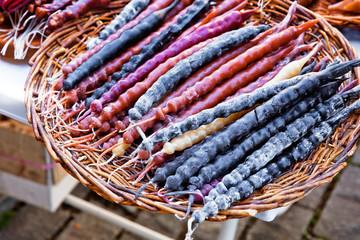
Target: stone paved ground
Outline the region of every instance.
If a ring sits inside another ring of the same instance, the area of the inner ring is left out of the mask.
[[[266,222],[253,218],[241,219],[238,225],[236,240],[260,240],[265,239],[270,240],[274,239],[301,240],[353,240],[360,239],[360,155],[359,150],[350,161],[348,166],[334,181],[319,188],[310,193],[306,198],[294,204],[282,215],[271,222]],[[53,214],[46,211],[5,196],[0,196],[0,240],[36,240],[41,239],[64,240],[102,240],[135,240],[142,239],[112,224],[64,204]],[[73,194],[90,202],[175,239],[183,239],[186,232],[186,223],[169,214],[156,214],[130,207],[115,205],[101,198],[96,194],[79,185],[74,191]],[[205,222],[195,231],[194,240],[208,240],[217,239],[222,223]]]

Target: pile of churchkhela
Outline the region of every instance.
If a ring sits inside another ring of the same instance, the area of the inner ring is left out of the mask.
[[[62,144],[61,148],[82,149],[99,153],[99,159],[86,163],[86,168],[94,171],[108,165],[114,169],[106,179],[112,186],[118,187],[111,179],[120,172],[126,172],[128,180],[141,186],[133,197],[147,196],[149,186],[157,189],[162,198],[170,204],[179,197],[187,198],[188,239],[200,223],[231,207],[232,203],[244,199],[307,157],[332,134],[335,129],[360,107],[360,100],[356,100],[360,92],[357,80],[342,85],[354,67],[360,66],[360,60],[342,61],[330,61],[329,57],[316,58],[324,46],[321,41],[306,42],[306,34],[318,23],[318,19],[292,24],[298,5],[293,3],[281,22],[264,24],[251,18],[254,13],[262,11],[262,6],[246,10],[247,0],[225,0],[214,3],[208,0],[132,0],[126,5],[121,13],[94,38],[87,39],[87,50],[62,66],[62,74],[53,82],[52,91],[58,92],[56,105],[44,109],[43,115],[50,114],[57,108],[54,128],[68,132],[69,137]],[[203,204],[203,208],[191,208],[194,203]],[[50,134],[59,134],[50,129]]]

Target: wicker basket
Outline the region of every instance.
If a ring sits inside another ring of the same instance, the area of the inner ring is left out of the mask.
[[[328,22],[334,26],[339,27],[355,28],[360,29],[360,14],[347,12],[337,11],[331,11],[327,8],[331,3],[327,0],[315,0],[308,8],[313,11],[323,16]]]
[[[60,131],[53,121],[58,109],[55,103],[51,111],[45,107],[57,101],[53,99],[55,93],[50,91],[51,86],[49,79],[55,76],[61,76],[61,66],[85,50],[85,38],[97,35],[104,23],[109,21],[120,9],[116,9],[112,12],[102,11],[92,13],[65,26],[52,34],[37,53],[31,60],[32,69],[26,84],[26,95],[25,99],[28,119],[32,123],[36,137],[44,142],[54,160],[60,163],[71,175],[106,199],[116,203],[129,205],[155,212],[171,213],[184,216],[187,205],[181,203],[186,201],[186,197],[177,198],[174,204],[165,202],[155,194],[156,190],[150,186],[143,192],[143,196],[134,201],[134,191],[138,190],[147,180],[134,185],[127,180],[130,172],[123,170],[119,170],[112,174],[117,166],[107,165],[92,167],[86,166],[98,160],[106,161],[111,155],[102,156],[100,152],[90,151],[85,148],[78,148],[64,147],[64,142],[72,136],[66,131]],[[230,218],[240,218],[252,216],[259,212],[275,208],[289,205],[301,199],[315,188],[332,180],[332,178],[346,166],[345,160],[353,154],[356,149],[356,141],[360,135],[359,114],[353,114],[340,128],[305,161],[298,164],[285,174],[244,200],[235,204],[231,208],[208,220],[217,221],[223,221]],[[338,30],[334,28],[320,16],[299,5],[293,24],[316,18],[321,21],[306,35],[306,42],[323,40],[325,47],[318,58],[327,56],[332,60],[339,59],[343,61],[358,58],[353,48]],[[250,21],[260,20],[273,23],[282,20],[290,6],[290,1],[273,0],[268,2],[263,10],[265,14],[257,13]],[[253,8],[257,7],[257,1],[249,1],[248,8]],[[349,81],[359,76],[359,72],[351,72]],[[111,182],[121,186],[116,188],[107,181],[110,176]],[[142,169],[130,169],[138,173]],[[202,205],[193,205],[194,210]],[[343,87],[348,83],[344,82]]]

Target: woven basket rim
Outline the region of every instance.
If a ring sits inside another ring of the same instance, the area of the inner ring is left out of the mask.
[[[360,15],[355,13],[348,12],[334,11],[328,11],[327,6],[331,3],[327,0],[316,0],[307,7],[312,11],[317,13],[323,17],[332,25],[337,27],[348,28],[360,29]]]
[[[89,19],[88,14],[87,17],[80,18],[76,23],[68,23],[62,28],[53,33],[45,42],[42,48],[34,55],[30,61],[32,68],[30,73],[26,82],[26,92],[25,101],[28,120],[32,123],[35,135],[37,139],[43,141],[51,156],[55,161],[60,163],[67,172],[77,179],[84,185],[90,188],[101,196],[113,202],[133,206],[155,212],[170,213],[183,216],[186,208],[182,206],[171,205],[160,200],[157,196],[146,195],[135,200],[133,192],[122,189],[118,189],[107,183],[101,176],[90,170],[85,166],[74,156],[67,149],[63,150],[45,128],[41,119],[41,113],[37,109],[37,103],[35,103],[38,92],[33,89],[40,89],[47,86],[36,78],[42,74],[41,66],[49,59],[48,52],[58,53],[64,50],[61,46],[53,49],[53,44],[63,35],[62,30],[73,31]],[[359,129],[357,127],[345,140],[350,143],[343,148],[347,151],[340,154],[332,166],[328,167],[323,173],[321,170],[304,183],[296,183],[296,181],[291,185],[286,187],[284,191],[267,197],[262,196],[263,190],[252,195],[252,199],[246,199],[239,204],[236,204],[228,210],[220,212],[216,217],[207,219],[213,221],[223,221],[232,218],[240,218],[252,216],[259,212],[289,205],[301,199],[310,193],[314,189],[332,180],[334,176],[346,166],[346,161],[354,152],[356,148],[356,141],[359,137]],[[319,19],[319,24],[321,27],[321,32],[326,42],[336,39],[336,43],[343,47],[342,52],[347,59],[356,59],[357,55],[355,50],[338,30],[333,27],[321,16],[302,6],[298,6],[298,10],[297,15],[302,14],[311,19]],[[290,1],[271,0],[268,6],[269,9],[275,6],[286,9],[291,5]],[[357,122],[360,117],[354,114],[349,122]],[[303,168],[305,163],[295,165],[293,171]],[[352,77],[360,76],[359,69],[356,69]],[[278,184],[276,183],[271,183],[264,188],[268,189]],[[194,205],[193,209],[197,209],[201,205]],[[253,1],[250,1],[249,7],[253,7]],[[321,146],[324,148],[330,143],[328,142]],[[327,36],[331,33],[331,37]]]

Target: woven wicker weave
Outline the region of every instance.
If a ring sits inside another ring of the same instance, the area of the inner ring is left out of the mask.
[[[308,6],[309,9],[323,16],[328,22],[334,26],[338,27],[342,27],[355,28],[360,29],[360,14],[356,13],[347,12],[339,11],[331,11],[327,8],[330,4],[331,3],[327,0],[315,0],[312,4]]]
[[[51,35],[31,60],[32,69],[26,84],[26,95],[25,99],[28,118],[32,123],[36,137],[44,142],[54,160],[60,163],[71,175],[106,199],[118,203],[136,206],[149,211],[171,213],[183,216],[186,210],[186,197],[177,198],[175,204],[167,203],[155,194],[155,190],[150,186],[144,191],[143,196],[134,201],[134,192],[147,181],[133,185],[127,179],[129,172],[124,170],[119,170],[111,174],[116,169],[116,165],[86,166],[97,161],[104,162],[110,155],[101,156],[101,152],[92,151],[85,148],[64,147],[64,142],[72,137],[67,131],[59,130],[59,126],[54,126],[54,119],[60,110],[56,104],[55,93],[51,91],[50,79],[61,75],[61,66],[85,50],[85,41],[87,37],[95,36],[103,26],[104,22],[108,22],[120,8],[112,12],[102,11],[91,13],[75,22],[69,23]],[[298,164],[290,171],[250,196],[245,200],[234,204],[229,210],[220,212],[218,216],[208,219],[214,221],[223,221],[230,218],[240,218],[254,215],[259,212],[291,204],[301,199],[315,188],[332,180],[334,176],[346,166],[345,160],[352,155],[356,148],[356,141],[360,135],[359,114],[353,114],[324,144],[305,161]],[[345,38],[319,15],[299,6],[294,23],[317,18],[321,21],[306,35],[306,42],[323,41],[326,47],[322,50],[320,58],[327,56],[332,60],[339,59],[343,61],[357,58],[355,51]],[[267,3],[260,18],[260,13],[255,14],[251,21],[256,19],[273,23],[282,20],[290,6],[290,1],[273,0]],[[253,8],[257,6],[257,1],[249,1],[248,8]],[[352,71],[349,81],[356,78],[360,73]],[[107,182],[109,178],[112,182],[122,187],[115,188]],[[131,169],[137,173],[142,169]],[[193,210],[202,206],[194,205]]]

